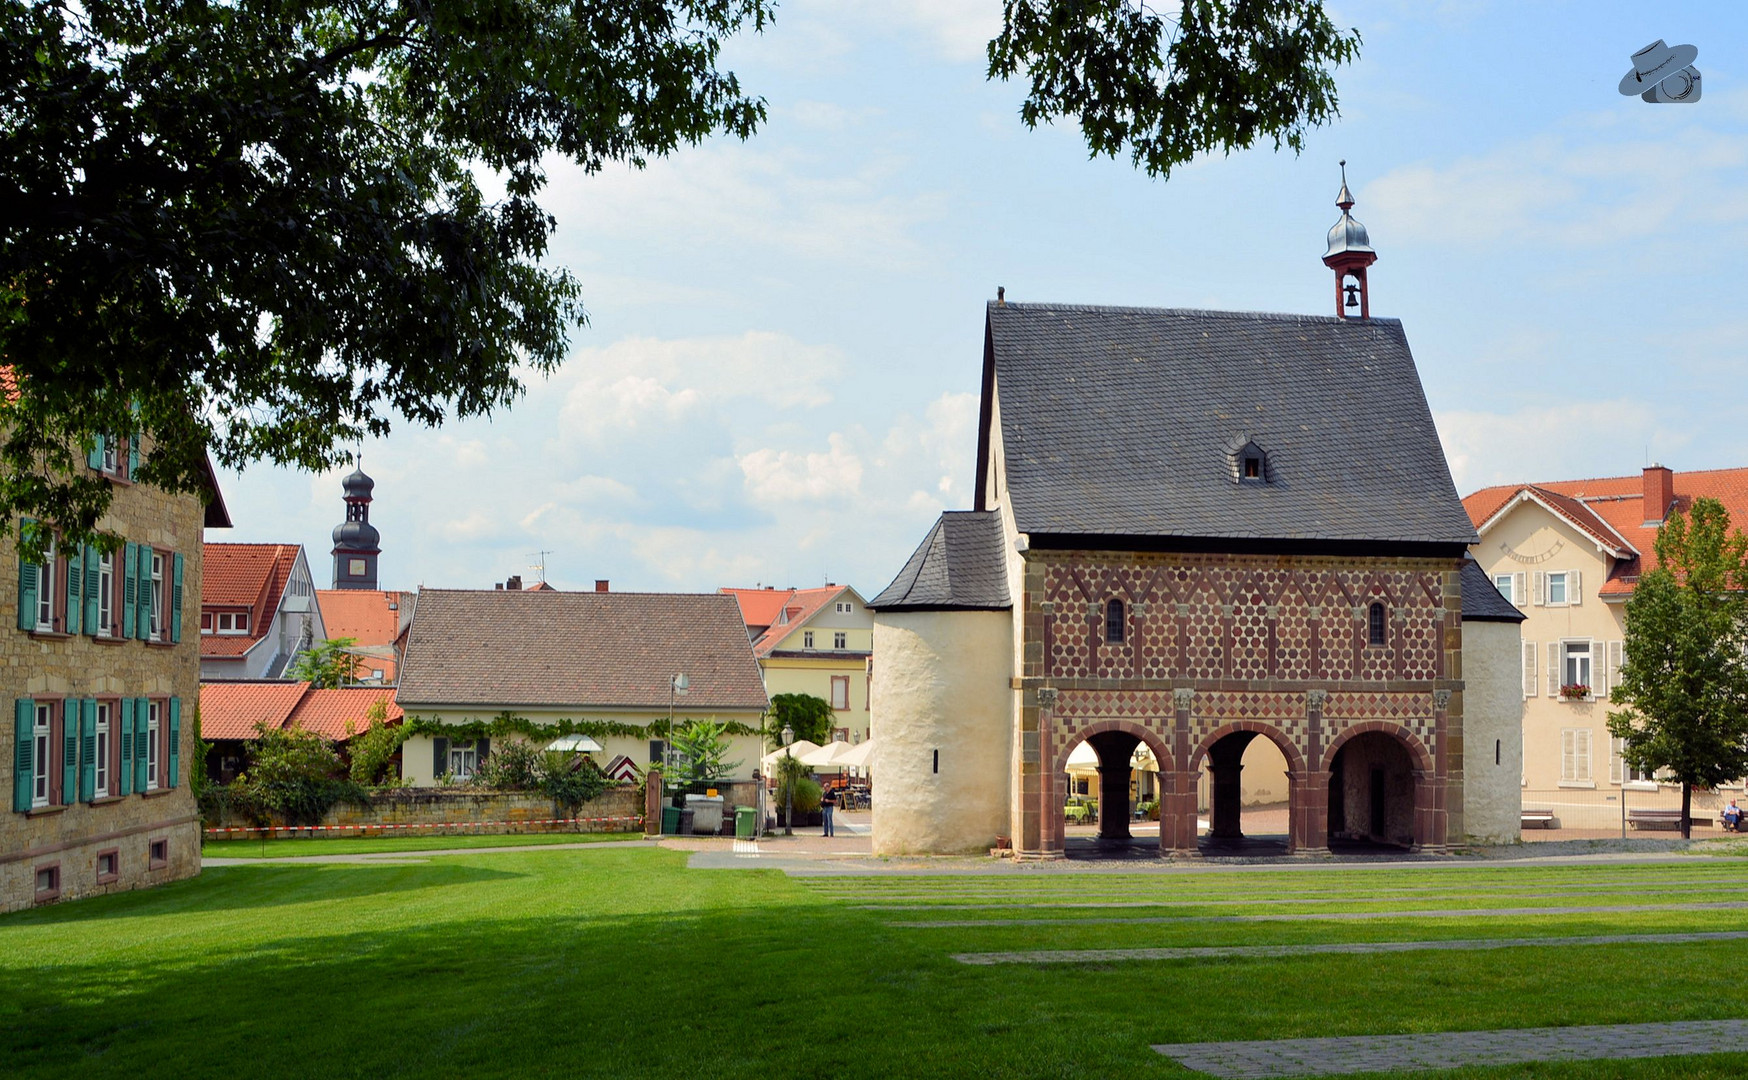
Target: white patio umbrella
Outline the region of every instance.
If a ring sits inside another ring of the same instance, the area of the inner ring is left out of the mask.
[[[818,745],[807,740],[798,739],[790,747],[780,747],[761,757],[761,771],[768,775],[770,771],[775,768],[778,760],[788,756],[791,751],[796,758],[805,760],[806,755],[819,749]]]
[[[587,735],[574,734],[559,737],[547,745],[546,749],[553,751],[566,751],[596,753],[600,752],[604,749],[597,741]]]
[[[870,738],[853,747],[847,752],[838,757],[835,764],[847,767],[865,769],[869,767],[871,763],[874,749],[874,740]]]
[[[841,768],[845,764],[841,759],[854,749],[848,742],[834,741],[816,749],[802,758],[803,763],[813,768]]]

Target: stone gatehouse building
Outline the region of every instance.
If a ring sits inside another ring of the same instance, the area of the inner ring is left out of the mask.
[[[1067,756],[1088,742],[1100,757],[1099,837],[1115,841],[1130,836],[1130,756],[1144,743],[1159,764],[1160,849],[1181,852],[1240,838],[1239,773],[1252,740],[1269,740],[1286,764],[1290,824],[1286,851],[1317,852],[1343,840],[1437,850],[1469,837],[1514,840],[1518,827],[1518,613],[1465,555],[1476,534],[1455,491],[1401,324],[1395,320],[994,302],[987,307],[975,510],[945,513],[893,583],[876,598],[873,711],[880,730],[873,840],[878,853],[975,850],[1006,836],[1023,855],[1063,854]],[[1209,837],[1198,840],[1196,787],[1204,767],[1213,779]]]
[[[21,562],[18,541],[23,523],[15,518],[1,547],[0,666],[14,719],[0,728],[0,760],[4,760],[5,803],[0,809],[0,911],[167,882],[196,875],[200,866],[200,823],[188,779],[197,739],[203,527],[230,527],[209,470],[210,502],[133,483],[139,453],[124,441],[99,439],[88,457],[88,468],[114,486],[113,501],[98,528],[119,534],[125,543],[113,553],[58,544],[43,563]]]

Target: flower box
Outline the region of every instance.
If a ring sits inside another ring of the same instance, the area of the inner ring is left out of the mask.
[[[1560,687],[1560,695],[1562,699],[1572,701],[1589,699],[1591,692],[1591,687],[1584,684],[1565,684]]]

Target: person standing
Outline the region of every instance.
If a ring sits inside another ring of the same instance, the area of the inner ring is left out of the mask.
[[[838,796],[835,788],[829,788],[824,792],[821,802],[823,833],[824,837],[835,837],[834,820],[834,811],[838,802]]]

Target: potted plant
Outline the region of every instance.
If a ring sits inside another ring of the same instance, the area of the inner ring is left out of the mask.
[[[1565,684],[1560,687],[1560,695],[1562,699],[1570,701],[1589,699],[1591,690],[1589,685],[1578,683],[1572,684]]]

